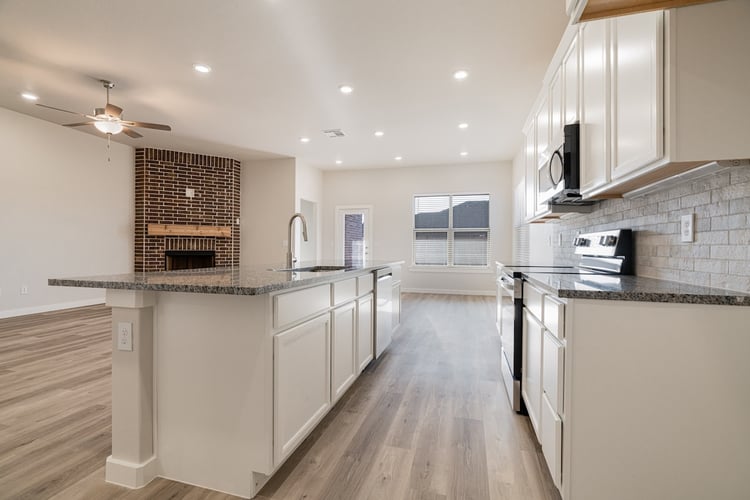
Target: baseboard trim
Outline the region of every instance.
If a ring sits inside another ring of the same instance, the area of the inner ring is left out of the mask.
[[[111,455],[106,459],[105,478],[106,482],[133,489],[141,488],[157,477],[156,470],[157,461],[155,456],[142,463],[133,463],[113,458]]]
[[[405,293],[434,294],[459,295],[486,296],[495,296],[497,292],[490,290],[461,290],[439,289],[431,289],[409,288],[402,288],[400,292]]]
[[[0,319],[27,315],[73,308],[93,305],[104,304],[106,299],[102,297],[100,298],[86,299],[74,301],[36,306],[0,311]]]

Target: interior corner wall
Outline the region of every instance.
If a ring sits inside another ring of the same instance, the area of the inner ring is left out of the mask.
[[[402,276],[402,291],[495,295],[494,265],[481,272],[428,272],[412,268],[413,196],[418,194],[489,193],[491,197],[490,205],[491,245],[490,265],[497,260],[508,261],[512,254],[512,162],[483,163],[340,171],[323,171],[323,178],[323,258],[335,259],[335,208],[342,205],[372,205],[372,242],[371,255],[374,260],[405,260]]]
[[[5,109],[0,107],[0,148],[4,152],[0,174],[0,318],[104,302],[104,290],[47,286],[48,278],[125,273],[132,272],[133,263],[132,241],[134,214],[134,153],[131,147],[113,142],[108,153],[106,139],[57,125]],[[20,294],[22,286],[28,288],[28,294]]]
[[[240,221],[241,232],[240,261],[241,266],[277,266],[285,263],[288,222],[296,207],[295,198],[295,159],[285,159],[244,161],[241,168]]]
[[[321,170],[301,162],[297,158],[295,174],[295,209],[298,213],[303,211],[300,201],[305,200],[315,205],[316,212],[313,220],[307,219],[309,241],[305,242],[298,238],[296,244],[295,255],[299,255],[303,258],[313,256],[316,261],[320,260],[322,253],[322,242],[321,213],[323,197],[323,175]],[[297,231],[298,235],[302,233]]]

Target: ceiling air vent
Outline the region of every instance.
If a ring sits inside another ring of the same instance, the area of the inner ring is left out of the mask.
[[[340,129],[326,129],[328,130],[323,130],[323,132],[327,137],[332,138],[344,137],[345,136],[344,132]]]

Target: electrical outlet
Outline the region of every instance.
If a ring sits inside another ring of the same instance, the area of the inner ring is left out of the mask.
[[[28,286],[26,285],[22,285],[20,289],[20,294],[22,295],[26,295],[29,293]]]
[[[120,322],[118,325],[117,348],[120,351],[133,351],[133,344],[132,323],[124,322]]]
[[[684,215],[681,218],[681,242],[694,242],[694,213],[690,214]]]

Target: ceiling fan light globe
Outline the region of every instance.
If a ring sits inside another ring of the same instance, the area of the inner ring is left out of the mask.
[[[100,132],[107,134],[117,134],[123,131],[123,127],[120,123],[112,121],[98,121],[93,124]]]

